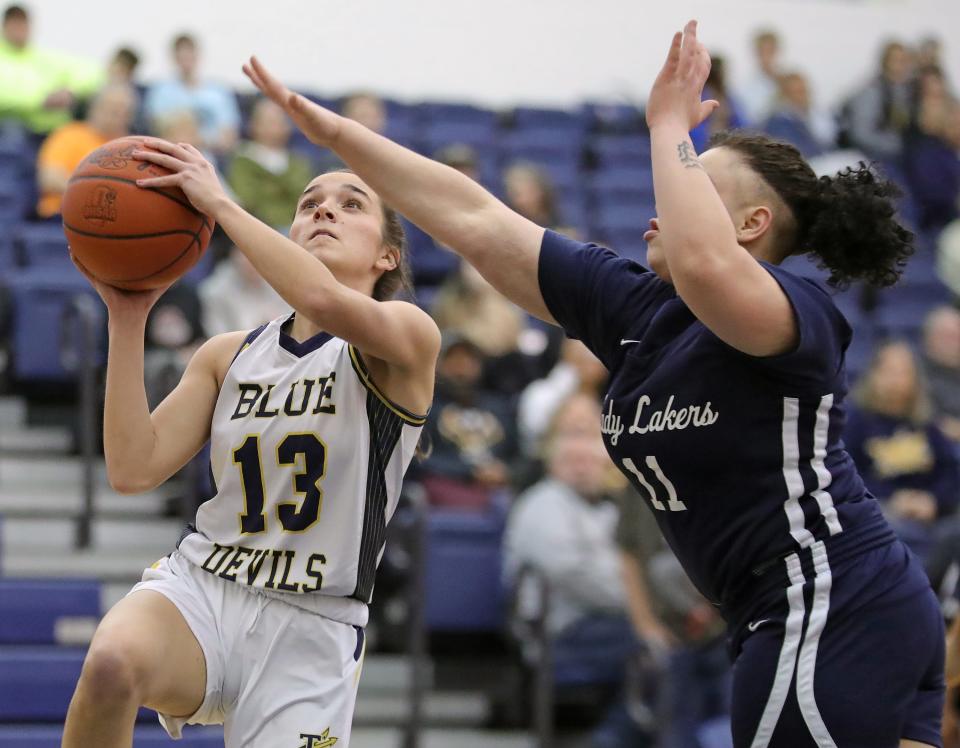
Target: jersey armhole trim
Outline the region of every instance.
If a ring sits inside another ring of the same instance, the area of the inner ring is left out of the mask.
[[[417,426],[422,426],[426,421],[426,415],[415,414],[390,400],[381,392],[373,381],[359,352],[352,344],[347,344],[352,365],[362,384],[380,400],[384,405],[405,422]]]
[[[259,327],[249,332],[245,338],[242,344],[238,349],[231,360],[230,366],[237,359],[242,352],[248,348],[263,331],[268,324],[264,324]]]

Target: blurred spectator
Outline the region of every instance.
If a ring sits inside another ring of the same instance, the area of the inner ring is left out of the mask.
[[[709,118],[690,133],[691,139],[697,151],[702,152],[713,135],[722,131],[744,127],[747,123],[739,101],[732,95],[727,86],[725,68],[725,59],[719,55],[713,57],[711,67],[703,93],[703,99],[714,99],[719,102],[719,106]]]
[[[960,218],[947,225],[937,239],[937,276],[951,291],[955,299],[960,300]],[[956,117],[958,124],[958,130],[960,130],[960,109],[958,109]]]
[[[931,67],[935,67],[942,68],[942,44],[939,38],[933,36],[929,36],[924,38],[918,43],[916,53],[916,64],[918,68]]]
[[[212,274],[200,283],[198,290],[202,306],[202,320],[205,333],[210,336],[236,330],[251,330],[283,314],[289,307],[269,284],[259,274],[243,253],[235,247],[231,247],[229,255],[217,265]]]
[[[134,50],[129,47],[120,47],[116,51],[108,64],[107,73],[108,78],[111,83],[121,83],[131,85],[135,84],[135,78],[136,70],[140,62],[139,56]]]
[[[593,614],[626,616],[626,597],[620,570],[618,550],[614,540],[619,514],[617,506],[604,495],[604,481],[609,460],[598,431],[593,435],[566,434],[552,439],[548,449],[548,475],[517,498],[508,519],[504,542],[506,574],[510,580],[524,564],[531,564],[544,573],[551,587],[551,604],[546,626],[555,636],[583,618]]]
[[[729,713],[730,681],[731,668],[723,637],[725,626],[716,609],[696,589],[665,542],[650,507],[630,488],[624,501],[616,536],[620,550],[630,618],[637,636],[653,648],[665,665],[662,682],[659,688],[660,748],[686,748],[700,744],[696,736],[703,723]]]
[[[596,404],[601,401],[608,376],[606,368],[579,340],[565,339],[562,344],[560,360],[547,377],[532,382],[523,392],[519,400],[518,423],[522,446],[528,455],[538,455],[542,448],[542,440],[558,409],[576,392],[588,394]]]
[[[228,89],[218,84],[201,79],[199,69],[199,50],[196,40],[188,34],[181,34],[174,39],[172,49],[176,72],[176,78],[153,84],[148,90],[145,104],[146,114],[155,127],[157,121],[177,112],[185,110],[192,113],[198,126],[203,147],[217,154],[223,154],[232,149],[237,141],[240,122],[240,115],[235,95]]]
[[[930,312],[925,321],[923,331],[923,360],[925,376],[928,383],[930,396],[939,426],[954,441],[960,443],[960,310],[949,306],[942,306]]]
[[[867,487],[881,502],[894,528],[918,556],[925,558],[933,539],[933,526],[938,519],[952,513],[960,500],[960,480],[956,448],[933,422],[930,402],[912,349],[904,342],[888,342],[878,348],[871,363],[854,392],[855,408],[851,408],[844,435],[848,452],[854,460]]]
[[[502,356],[517,349],[519,336],[524,324],[524,317],[521,310],[498,293],[480,274],[473,266],[463,262],[456,273],[451,274],[440,287],[434,302],[431,313],[441,330],[455,332],[466,338],[481,351],[484,356],[493,357]]]
[[[145,387],[151,409],[155,407],[178,383],[192,355],[205,339],[200,300],[196,290],[192,285],[181,282],[174,285],[164,293],[150,312],[146,325],[144,371]]]
[[[807,80],[805,76],[798,72],[788,72],[780,78],[779,94],[772,112],[770,116],[763,125],[763,130],[772,136],[790,143],[797,147],[807,160],[834,148],[836,132],[836,128],[829,114],[816,110],[812,104]]]
[[[940,68],[928,67],[919,72],[917,78],[917,98],[915,118],[905,137],[904,168],[909,187],[918,205],[920,228],[937,232],[960,214],[960,143],[952,141],[951,120],[960,120],[960,105],[950,97]]]
[[[131,86],[123,84],[109,84],[98,93],[89,107],[86,120],[63,125],[45,139],[38,153],[37,178],[41,193],[36,213],[44,219],[59,214],[62,196],[72,173],[85,157],[97,148],[113,139],[127,135],[136,109],[137,96]]]
[[[385,104],[381,98],[374,93],[366,91],[362,92],[356,92],[345,97],[341,103],[340,112],[343,116],[356,121],[376,133],[385,133],[387,125],[387,112]]]
[[[471,146],[464,144],[451,144],[440,149],[434,156],[436,160],[456,170],[475,181],[480,181],[480,176],[476,151]]]
[[[533,567],[544,577],[549,589],[546,629],[556,651],[582,654],[592,673],[605,672],[607,682],[624,681],[627,664],[641,649],[627,615],[627,598],[615,536],[620,511],[605,493],[605,480],[610,463],[599,430],[599,406],[594,405],[593,428],[589,434],[551,434],[547,448],[548,476],[518,496],[508,518],[504,538],[504,574],[507,586],[514,586],[523,567]],[[626,716],[625,711],[617,704],[597,731],[604,736],[603,746],[643,746],[644,735]]]
[[[562,222],[558,211],[554,189],[551,181],[541,168],[534,164],[526,162],[515,162],[505,170],[504,181],[506,192],[506,203],[514,210],[535,223],[546,228],[558,228]]]
[[[4,10],[0,47],[0,120],[12,119],[24,125],[30,131],[41,136],[72,120],[72,110],[77,102],[93,94],[104,82],[104,71],[98,64],[61,53],[38,48],[30,43],[30,18],[25,8],[18,5],[10,5]]]
[[[462,261],[456,271],[447,276],[439,288],[430,311],[441,330],[451,330],[463,335],[481,350],[485,358],[483,383],[485,388],[507,395],[518,395],[530,382],[545,375],[554,366],[563,334],[559,329],[538,324],[494,289],[474,267]]]
[[[278,105],[266,98],[260,98],[254,106],[249,125],[250,140],[242,142],[232,158],[228,171],[228,181],[243,207],[264,222],[285,232],[292,220],[299,196],[313,175],[313,167],[307,159],[290,151],[288,147],[291,134],[291,125],[286,115]]]
[[[780,74],[779,62],[780,48],[780,38],[774,30],[764,29],[754,34],[753,43],[756,69],[739,91],[745,114],[751,123],[761,123],[770,115],[776,102],[780,87],[778,82]]]
[[[851,145],[864,151],[869,157],[896,162],[901,158],[903,146],[903,136],[910,124],[913,110],[912,64],[908,49],[901,42],[891,41],[884,46],[880,62],[880,71],[866,87],[850,99],[846,106],[845,118]]]
[[[511,478],[510,462],[516,455],[515,415],[506,396],[482,389],[481,382],[484,362],[481,350],[468,338],[456,332],[446,331],[438,364],[434,402],[425,428],[432,448],[431,454],[420,466],[418,474],[432,505],[481,510],[487,506],[494,492],[507,486]]]

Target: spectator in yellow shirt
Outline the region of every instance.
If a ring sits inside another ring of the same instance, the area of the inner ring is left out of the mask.
[[[77,102],[93,94],[103,84],[104,72],[101,65],[58,52],[38,48],[30,42],[30,19],[26,10],[20,5],[10,5],[4,10],[0,43],[0,118],[18,122],[35,134],[46,134],[72,119],[72,112]]]
[[[85,121],[72,122],[57,129],[43,142],[38,155],[37,179],[41,194],[36,213],[43,219],[60,213],[61,200],[71,174],[85,157],[94,150],[109,141],[129,134],[131,121],[136,110],[136,93],[129,85],[112,84],[100,91],[91,104]]]

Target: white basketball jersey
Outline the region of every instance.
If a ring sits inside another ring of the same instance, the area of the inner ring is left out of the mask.
[[[199,567],[224,579],[281,596],[295,604],[356,625],[365,624],[376,571],[384,546],[386,525],[396,508],[405,472],[413,456],[424,420],[389,401],[371,380],[359,352],[346,341],[323,333],[299,344],[282,330],[287,316],[252,332],[229,368],[216,403],[211,430],[211,468],[217,494],[198,509],[195,529],[179,545],[180,552]]]

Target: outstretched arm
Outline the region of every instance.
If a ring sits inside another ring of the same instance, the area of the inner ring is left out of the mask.
[[[538,265],[543,229],[510,209],[475,182],[451,168],[421,156],[292,92],[270,74],[254,56],[243,70],[261,91],[282,107],[309,139],[318,145],[332,150],[391,206],[444,245],[449,247],[473,265],[501,293],[537,317],[552,322],[539,288]]]
[[[787,296],[775,280],[738,241],[737,230],[709,175],[703,170],[688,134],[716,108],[717,101],[701,101],[702,90],[710,69],[710,56],[697,38],[695,20],[674,36],[668,57],[652,89],[647,108],[647,120],[651,134],[654,186],[664,253],[676,291],[701,322],[730,346],[754,356],[770,356],[788,351],[797,341],[797,324]]]

